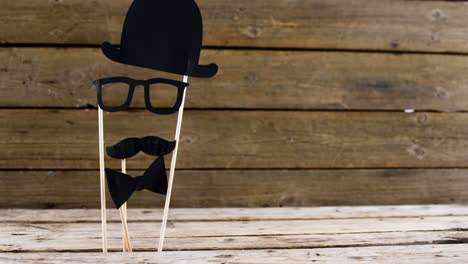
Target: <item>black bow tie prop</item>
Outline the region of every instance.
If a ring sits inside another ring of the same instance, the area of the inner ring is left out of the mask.
[[[100,181],[103,252],[107,252],[105,181],[107,177],[109,189],[113,200],[120,213],[124,231],[124,251],[132,251],[126,223],[126,202],[135,191],[145,189],[162,194],[166,194],[166,198],[158,246],[158,251],[162,251],[164,240],[176,163],[186,94],[188,83],[188,76],[202,78],[209,78],[216,75],[218,68],[217,64],[200,65],[199,61],[203,36],[203,25],[200,9],[194,0],[134,0],[128,10],[123,27],[119,50],[106,41],[102,45],[102,51],[105,56],[114,62],[176,74],[184,75],[183,81],[155,78],[144,80],[137,80],[127,77],[114,77],[102,78],[92,83],[97,87],[99,140]],[[178,113],[175,140],[170,142],[157,137],[133,138],[128,138],[105,150],[104,143],[103,111],[111,112],[124,111],[130,106],[136,86],[144,86],[146,108],[157,115]],[[125,174],[126,164],[126,159],[135,155],[141,151],[150,155],[159,156],[143,175],[134,178]],[[151,101],[152,95],[162,84],[171,87],[177,98],[170,109],[163,108],[158,105],[153,105]],[[104,155],[105,151],[113,158],[122,159],[122,173],[104,167]],[[163,156],[173,151],[172,157],[169,178],[166,177]],[[112,87],[125,87],[129,90],[117,90],[125,93],[119,96]]]
[[[142,176],[138,176],[134,178],[126,174],[110,169],[105,169],[109,191],[116,207],[118,209],[128,200],[135,191],[140,191],[144,189],[157,193],[165,195],[167,191],[168,182],[165,168],[164,157],[159,157],[149,167]]]

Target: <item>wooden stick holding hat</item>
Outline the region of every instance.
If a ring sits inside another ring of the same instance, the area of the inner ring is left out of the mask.
[[[184,91],[181,105],[179,109],[175,137],[176,145],[172,155],[171,165],[169,178],[168,182],[168,186],[164,210],[162,224],[160,231],[160,237],[158,245],[158,252],[161,252],[163,248],[166,229],[169,209],[173,183],[175,171],[177,156],[179,144],[180,135],[182,122],[184,109],[186,94],[187,88]],[[186,74],[183,78],[183,82],[186,83],[188,82],[188,77]]]
[[[100,175],[100,189],[101,207],[102,241],[102,248],[103,252],[107,252],[107,227],[106,204],[105,180],[104,155],[104,139],[103,132],[104,134],[103,123],[103,111],[99,106],[98,111],[98,116],[99,138],[99,153]]]

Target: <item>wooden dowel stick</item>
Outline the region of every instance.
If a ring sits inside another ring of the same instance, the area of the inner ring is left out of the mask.
[[[126,211],[125,204],[119,208],[122,226],[122,236],[123,248],[123,252],[128,252],[129,250],[128,239],[126,229],[127,229],[126,222]],[[121,169],[122,173],[126,173],[126,161],[127,160],[123,159],[121,161]]]
[[[125,204],[124,210],[125,224],[126,238],[127,248],[128,252],[133,252],[129,232],[127,220],[127,205]]]
[[[123,231],[123,246],[124,252],[132,252],[132,248],[130,242],[130,238],[128,228],[125,224],[126,220],[124,207],[122,206],[119,210],[122,221]]]
[[[126,215],[125,208],[123,205],[121,208],[119,208],[121,218],[122,226],[122,234],[123,248],[123,252],[128,252],[128,243],[126,234],[125,229],[126,228],[125,223],[125,219]],[[126,173],[126,161],[127,160],[123,159],[121,161],[121,171],[122,173]]]
[[[125,230],[125,235],[127,239],[126,240],[127,251],[129,252],[133,252],[132,245],[131,247],[131,242],[129,232],[127,224]],[[127,219],[125,216],[125,220]],[[125,211],[126,213],[126,210]]]
[[[122,234],[123,250],[121,251],[125,252],[128,252],[128,244],[126,238],[125,225],[125,221],[123,205],[119,210],[120,215],[122,224]]]
[[[132,252],[132,249],[130,237],[128,228],[127,217],[127,203],[124,203],[121,208],[122,208],[123,212],[123,217],[122,221],[124,229],[123,228],[124,234],[124,242],[126,246],[127,252]],[[126,159],[122,159],[121,164],[122,173],[126,174]]]
[[[171,165],[167,191],[164,211],[163,216],[162,224],[160,232],[160,237],[158,245],[158,252],[162,252],[163,247],[164,243],[164,239],[165,235],[167,222],[171,196],[173,182],[175,170],[177,155],[179,143],[181,129],[184,107],[187,87],[184,90],[182,102],[180,108],[179,108],[177,124],[175,137],[176,145],[172,155]],[[183,82],[188,83],[188,76],[185,75],[183,78]]]
[[[100,187],[101,209],[102,233],[102,248],[103,252],[107,252],[107,229],[106,206],[106,194],[105,182],[104,159],[104,139],[103,116],[103,111],[99,106],[98,111],[98,116],[99,138],[99,153],[100,175]]]

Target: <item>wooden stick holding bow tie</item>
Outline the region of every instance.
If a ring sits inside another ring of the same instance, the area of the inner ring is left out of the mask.
[[[130,237],[128,229],[127,218],[127,203],[124,203],[119,209],[121,218],[123,233],[123,252],[133,252],[130,240]],[[121,169],[122,173],[126,174],[126,159],[122,159],[121,164]]]
[[[178,117],[175,137],[176,145],[172,155],[171,165],[167,191],[164,211],[163,216],[162,224],[160,232],[160,237],[158,245],[158,252],[161,252],[163,248],[166,229],[167,222],[171,196],[172,189],[174,177],[176,162],[178,149],[180,136],[183,114],[187,87],[184,90],[182,101],[178,113]],[[184,75],[183,80],[184,84],[188,82],[188,76]]]
[[[101,207],[102,234],[102,246],[103,252],[107,252],[107,226],[106,203],[105,173],[104,156],[104,139],[103,116],[103,111],[99,106],[98,111],[98,116],[99,138],[99,152],[100,174],[100,185]],[[126,203],[119,209],[122,223],[123,231],[123,252],[132,252],[129,233],[127,223],[127,208]],[[126,169],[126,164],[125,160],[122,160],[122,172],[125,173]]]

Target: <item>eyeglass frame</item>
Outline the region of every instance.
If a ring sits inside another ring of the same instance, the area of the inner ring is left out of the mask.
[[[136,86],[140,85],[144,85],[144,90],[145,104],[147,109],[152,112],[156,114],[164,115],[168,115],[174,113],[178,111],[181,105],[185,88],[189,86],[189,84],[184,82],[169,79],[161,78],[154,78],[146,80],[136,80],[129,77],[119,76],[115,77],[111,77],[99,79],[92,82],[97,88],[97,94],[98,104],[102,110],[109,112],[115,112],[127,110],[130,105],[132,101],[134,92]],[[173,107],[168,109],[155,108],[151,105],[150,94],[150,85],[160,83],[168,84],[174,86],[178,88],[178,92],[176,101]],[[120,83],[128,83],[129,87],[128,95],[125,103],[119,106],[115,107],[106,106],[103,101],[103,94],[102,90],[104,85],[114,83]]]

